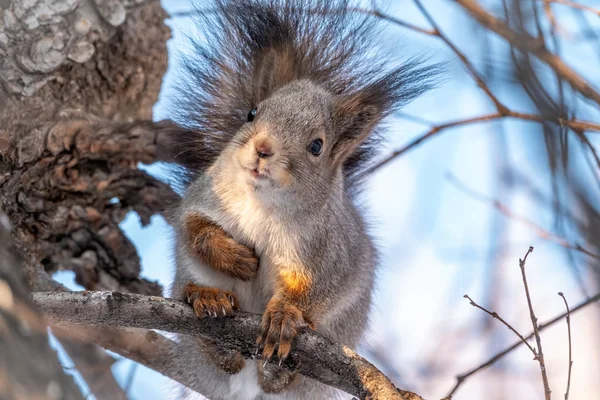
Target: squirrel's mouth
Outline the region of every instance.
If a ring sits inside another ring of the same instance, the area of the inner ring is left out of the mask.
[[[261,171],[257,168],[252,168],[254,169],[249,169],[250,174],[254,179],[261,180],[265,180],[270,178],[267,172],[268,171]]]

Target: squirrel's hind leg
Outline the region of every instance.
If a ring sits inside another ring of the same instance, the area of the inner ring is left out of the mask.
[[[263,392],[270,394],[276,394],[293,387],[299,382],[299,374],[288,370],[288,369],[281,367],[276,364],[257,362],[258,374],[258,382]]]
[[[231,375],[239,373],[244,367],[246,363],[244,357],[238,351],[224,349],[220,347],[213,341],[205,339],[198,339],[200,347],[209,360],[219,369]]]

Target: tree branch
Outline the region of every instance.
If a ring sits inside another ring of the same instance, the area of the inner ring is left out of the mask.
[[[570,311],[568,303],[563,293],[558,291],[558,295],[564,300],[567,316],[566,314],[566,319],[568,334],[568,352],[569,356],[568,365],[568,373],[566,389],[564,396],[565,400],[568,400],[569,396],[572,368],[573,364],[572,357],[572,347],[571,332],[570,315]]]
[[[208,336],[223,347],[240,351],[246,358],[253,358],[255,351],[255,340],[258,335],[260,316],[241,312],[230,318],[205,319],[200,322],[189,306],[182,302],[157,297],[128,294],[116,292],[87,292],[67,293],[47,292],[33,294],[33,301],[43,312],[51,324],[82,324],[87,327],[96,326],[116,326],[133,328],[154,329],[183,334]],[[285,360],[284,365],[320,382],[337,388],[363,399],[394,399],[415,400],[422,399],[417,394],[397,389],[384,374],[349,348],[336,343],[316,333],[305,331],[298,336],[292,356]]]
[[[563,61],[562,59],[551,52],[547,49],[543,42],[531,36],[525,32],[517,32],[510,28],[507,24],[491,15],[474,0],[454,0],[460,5],[474,18],[482,25],[502,37],[522,52],[532,54],[545,63],[570,84],[574,89],[587,98],[600,105],[600,94],[583,78],[567,65]]]
[[[525,271],[525,268],[528,255],[532,252],[534,248],[530,246],[523,259],[519,259],[519,265],[521,272],[528,306],[537,346],[537,353],[535,358],[538,362],[540,366],[541,374],[544,388],[544,392],[546,400],[551,400],[551,389],[550,391],[547,375],[547,371],[544,358],[541,339],[539,332],[539,328],[538,321],[533,308]]]
[[[445,130],[477,123],[493,121],[507,118],[511,118],[541,123],[547,122],[551,122],[577,130],[587,130],[600,131],[600,124],[589,121],[579,120],[574,119],[566,120],[559,118],[551,118],[538,115],[513,111],[498,103],[502,107],[499,112],[454,121],[432,126],[429,130],[412,141],[405,146],[399,149],[394,151],[385,158],[367,169],[363,173],[364,176],[368,175],[387,164],[391,161],[418,146]],[[582,140],[587,140],[589,146],[596,156],[595,149],[584,135]]]
[[[523,340],[518,340],[510,346],[506,348],[502,351],[494,355],[490,358],[476,367],[468,371],[457,376],[455,385],[449,392],[447,397],[450,398],[469,377],[490,366],[523,344]],[[549,327],[569,316],[593,303],[600,301],[600,293],[597,293],[596,295],[585,300],[569,311],[559,315],[548,321],[539,324],[538,329],[540,332]],[[528,340],[534,337],[534,332],[531,332],[523,339]]]

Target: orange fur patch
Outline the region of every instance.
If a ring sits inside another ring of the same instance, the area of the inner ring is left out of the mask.
[[[299,298],[303,297],[308,294],[312,284],[312,280],[311,276],[307,273],[289,269],[283,269],[279,271],[279,276],[282,284],[284,293],[292,298]]]

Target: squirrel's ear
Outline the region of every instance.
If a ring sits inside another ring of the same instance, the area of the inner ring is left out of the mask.
[[[335,165],[341,165],[369,136],[377,124],[384,117],[384,112],[377,102],[372,102],[368,93],[363,92],[354,95],[344,96],[339,96],[336,100],[334,107],[335,141],[331,154]]]

